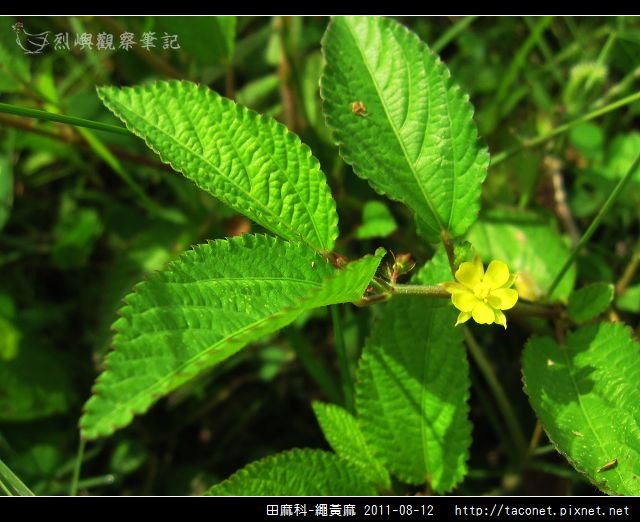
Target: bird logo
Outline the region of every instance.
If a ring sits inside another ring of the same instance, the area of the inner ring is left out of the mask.
[[[24,26],[21,22],[17,22],[12,27],[12,28],[16,34],[16,42],[21,49],[23,50],[25,54],[34,55],[42,54],[44,48],[50,44],[48,38],[50,31],[46,31],[32,34],[27,32],[24,28]]]

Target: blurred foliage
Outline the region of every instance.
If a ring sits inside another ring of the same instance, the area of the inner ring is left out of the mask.
[[[133,286],[195,243],[240,234],[258,228],[162,164],[137,138],[4,114],[0,114],[0,457],[37,494],[67,494],[76,455],[79,411],[104,360],[120,300]],[[639,91],[640,78],[640,19],[624,17],[546,18],[403,18],[399,19],[439,52],[459,84],[470,94],[480,132],[494,159],[500,152],[516,150],[491,166],[482,194],[485,213],[469,234],[482,256],[499,252],[533,276],[521,282],[534,294],[550,282],[536,280],[539,258],[560,265],[579,231],[586,230],[614,186],[640,151],[640,102],[633,101],[576,125],[533,148],[530,140]],[[232,19],[162,17],[1,17],[0,22],[0,102],[117,124],[95,94],[96,85],[135,85],[157,78],[181,78],[203,83],[261,113],[273,115],[299,134],[320,160],[338,204],[341,234],[336,249],[350,257],[364,255],[380,244],[392,252],[410,252],[421,266],[434,252],[418,240],[412,216],[398,202],[379,203],[379,196],[340,160],[321,112],[318,84],[322,68],[320,41],[328,20],[324,17],[240,17]],[[340,397],[331,323],[325,310],[307,313],[284,331],[264,339],[168,397],[125,430],[90,445],[85,453],[80,491],[95,494],[198,494],[249,462],[295,447],[328,448],[310,406],[313,400],[334,401]],[[461,494],[589,494],[596,492],[558,455],[541,452],[523,469],[516,469],[487,386],[472,363],[471,419],[474,425],[469,477],[455,492]],[[640,177],[635,176],[557,292],[565,300],[572,288],[595,282],[615,285],[614,305],[607,311],[637,329],[640,310],[639,246]],[[536,420],[521,389],[519,365],[523,343],[531,331],[546,331],[543,321],[521,318],[507,334],[498,329],[479,329],[476,334],[488,353],[526,432],[532,432]],[[344,307],[346,351],[356,360],[368,335],[375,308],[357,313]],[[37,55],[24,54],[16,22],[32,35],[49,31],[50,45]],[[98,33],[114,34],[114,50],[96,49]],[[73,45],[82,33],[94,35],[91,49]],[[121,33],[135,35],[133,49],[119,48]],[[54,49],[56,34],[68,34],[69,49]],[[143,49],[142,33],[155,33],[156,47]],[[163,48],[164,36],[176,35],[180,49]]]

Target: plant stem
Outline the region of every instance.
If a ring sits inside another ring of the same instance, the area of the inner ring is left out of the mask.
[[[455,255],[453,243],[449,234],[446,229],[442,229],[441,234],[441,239],[445,248],[451,272],[455,277]]]
[[[19,130],[44,136],[51,139],[63,142],[67,144],[84,148],[90,148],[88,143],[74,134],[63,134],[46,129],[35,125],[29,121],[0,114],[0,125],[10,126]],[[116,156],[126,161],[140,165],[153,167],[164,171],[173,172],[170,166],[158,160],[145,156],[132,153],[126,150],[111,146],[108,149]]]
[[[86,442],[84,439],[80,439],[77,455],[70,488],[70,496],[76,496],[77,494],[80,474],[84,453]]]
[[[0,476],[1,480],[0,481],[3,485],[3,489],[10,495],[13,496],[11,492],[4,483],[5,479],[9,486],[13,489],[14,492],[21,496],[35,496],[33,492],[20,480],[2,460],[0,460]]]
[[[53,121],[70,125],[89,128],[129,136],[133,136],[126,128],[119,126],[76,117],[53,113],[46,111],[25,107],[20,107],[12,104],[0,103],[0,113],[4,113],[33,118],[49,121]]]
[[[640,155],[638,155],[626,174],[619,181],[600,210],[595,218],[580,239],[578,243],[573,249],[571,253],[558,273],[547,291],[547,296],[551,295],[579,253],[589,240],[621,192],[633,176],[640,165]]]
[[[541,423],[537,419],[529,444],[527,454],[527,458],[529,458],[537,448],[540,442],[541,436],[542,438],[543,431]]]
[[[527,140],[511,150],[501,152],[493,156],[490,165],[494,166],[523,150],[528,148],[532,148],[548,141],[556,136],[564,133],[579,124],[599,117],[619,108],[632,103],[640,99],[640,92],[637,92],[622,99],[590,112],[576,119],[559,126],[547,133]]]
[[[522,456],[526,455],[527,447],[527,442],[521,427],[505,393],[490,363],[481,347],[477,342],[467,327],[463,327],[464,336],[470,353],[487,383],[495,399],[499,410],[505,421],[507,430],[517,449],[518,453]]]
[[[340,314],[340,309],[339,305],[330,305],[335,344],[338,360],[346,410],[354,412],[354,392],[353,383],[348,356],[346,350]]]
[[[448,292],[442,287],[438,285],[418,285],[396,284],[394,288],[394,293],[401,295],[417,295],[433,297],[444,298],[450,297],[450,293]]]
[[[0,487],[6,496],[13,496],[13,495],[6,485],[4,483],[1,479],[0,481]]]
[[[533,460],[527,463],[527,468],[530,469],[542,471],[548,474],[554,475],[574,481],[584,482],[588,483],[588,480],[582,475],[573,470],[554,464],[537,460]]]
[[[616,283],[615,288],[616,295],[620,295],[623,294],[629,284],[632,280],[640,264],[640,239],[635,246],[631,258],[618,282]]]
[[[396,284],[392,291],[394,295],[400,295],[398,296],[408,295],[429,297],[438,298],[448,298],[451,294],[442,287],[438,285],[422,285]],[[550,317],[562,317],[562,310],[556,306],[550,306],[541,304],[518,301],[514,308],[506,312],[516,314],[527,316]]]

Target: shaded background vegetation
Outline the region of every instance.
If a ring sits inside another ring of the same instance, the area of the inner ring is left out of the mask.
[[[110,328],[123,297],[134,285],[193,244],[258,228],[167,168],[136,138],[0,113],[0,457],[38,494],[66,494],[77,450],[77,420],[110,343]],[[588,226],[615,184],[640,151],[639,119],[640,20],[632,18],[440,18],[400,18],[442,57],[475,106],[477,123],[494,159],[483,193],[483,208],[502,211],[527,210],[553,226],[570,244]],[[412,218],[403,206],[382,199],[339,158],[323,119],[318,87],[322,66],[320,43],[328,18],[240,17],[235,20],[167,17],[0,18],[0,102],[117,124],[95,95],[95,85],[133,85],[161,77],[198,81],[262,113],[276,117],[298,133],[320,160],[338,204],[341,236],[336,250],[350,256],[367,254],[380,244],[395,252],[411,252],[420,265],[434,253],[417,238]],[[293,447],[326,446],[311,409],[311,400],[341,401],[329,313],[322,309],[242,352],[156,405],[150,412],[110,438],[88,446],[79,490],[93,494],[197,494],[254,459]],[[485,382],[473,366],[471,416],[474,426],[469,475],[457,494],[590,494],[595,492],[543,439],[523,469],[510,458],[512,447]],[[578,262],[579,284],[603,280],[616,284],[616,302],[612,312],[636,328],[640,303],[638,215],[640,178],[634,179]],[[527,433],[534,429],[535,417],[521,388],[520,353],[529,331],[516,325],[506,333],[496,328],[476,329]],[[139,37],[145,32],[177,34],[181,49],[140,49],[104,51],[74,47],[75,34],[105,32],[117,36],[128,31]],[[24,55],[12,26],[19,20],[29,33],[69,33],[70,50],[44,49],[43,55]],[[373,310],[345,308],[345,338],[354,362],[368,333]],[[562,131],[562,125],[587,116],[598,116]],[[531,140],[556,133],[554,139]]]

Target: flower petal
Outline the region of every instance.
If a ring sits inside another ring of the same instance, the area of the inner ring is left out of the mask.
[[[461,312],[458,316],[455,326],[457,326],[466,322],[473,316],[470,312]]]
[[[469,292],[469,289],[459,283],[453,282],[443,282],[445,283],[440,283],[440,287],[441,285],[445,290],[451,294],[465,292]]]
[[[518,292],[513,289],[500,288],[491,292],[488,298],[488,301],[491,306],[496,309],[505,310],[512,308],[516,303],[518,299]]]
[[[471,292],[467,290],[467,291],[452,294],[452,302],[456,308],[463,312],[471,312],[479,301],[475,295]]]
[[[472,312],[473,319],[480,324],[492,324],[495,320],[495,314],[493,309],[488,305],[483,302],[478,301]]]
[[[495,323],[500,325],[504,327],[505,331],[507,327],[506,318],[505,314],[502,311],[498,310],[494,310],[495,316]]]
[[[485,275],[483,281],[486,284],[492,289],[500,288],[508,282],[510,275],[508,266],[503,261],[494,260],[489,265]]]
[[[474,262],[462,262],[455,274],[455,278],[461,283],[471,289],[481,281],[484,274],[482,263],[477,263],[474,258]]]
[[[507,281],[501,288],[509,288],[513,285],[517,278],[517,274],[511,274],[508,280]]]

